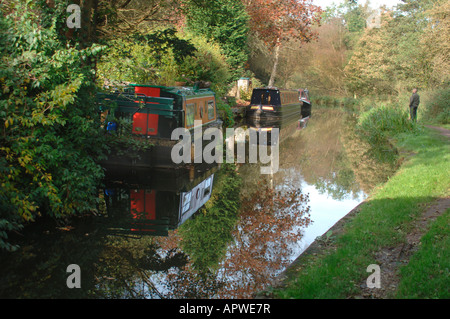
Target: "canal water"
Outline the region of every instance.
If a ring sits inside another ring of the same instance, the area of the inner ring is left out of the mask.
[[[275,127],[280,129],[278,170],[273,174],[261,174],[262,163],[204,164],[177,170],[143,170],[127,168],[108,168],[105,180],[99,191],[99,203],[95,216],[85,216],[65,224],[42,220],[28,227],[21,234],[13,234],[10,239],[21,246],[15,253],[0,252],[0,297],[7,298],[251,298],[253,294],[268,287],[274,279],[314,241],[368,196],[375,185],[385,180],[396,169],[392,161],[374,160],[367,148],[353,136],[351,119],[341,111],[329,109],[315,111],[306,128],[298,129],[297,122],[256,126],[249,124],[242,125],[243,129],[268,132]],[[68,265],[77,265],[79,278],[69,269]],[[80,288],[67,287],[79,282]]]

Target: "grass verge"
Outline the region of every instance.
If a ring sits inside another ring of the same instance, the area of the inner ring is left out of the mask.
[[[450,209],[447,209],[445,213],[436,220],[426,235],[422,237],[420,249],[412,257],[408,265],[401,269],[402,280],[399,285],[396,297],[404,299],[429,298],[449,299],[450,276],[449,272],[450,260],[450,254],[449,250],[450,242]]]
[[[429,129],[420,127],[413,132],[404,132],[391,136],[400,150],[414,155],[404,162],[396,174],[383,186],[375,190],[356,216],[348,222],[342,234],[336,237],[332,246],[314,255],[308,255],[294,274],[291,273],[284,288],[274,290],[274,297],[279,298],[346,298],[356,295],[370,274],[366,270],[370,264],[376,264],[375,255],[380,249],[405,243],[408,232],[412,229],[414,222],[420,215],[425,206],[437,199],[449,196],[450,176],[450,156],[448,140]],[[435,222],[424,237],[420,250],[412,256],[411,263],[402,268],[401,277],[397,298],[421,297],[426,298],[448,298],[448,270],[449,266],[448,251],[448,227],[440,227],[448,218],[448,213]],[[432,287],[425,289],[419,285],[432,275],[433,280]],[[435,254],[436,248],[441,253],[439,258],[426,257]],[[441,269],[436,273],[433,269]]]

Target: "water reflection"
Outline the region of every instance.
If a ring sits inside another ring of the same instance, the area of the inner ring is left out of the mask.
[[[113,234],[131,234],[144,235],[167,236],[169,231],[177,228],[187,220],[196,212],[210,199],[213,187],[214,173],[220,168],[216,165],[198,165],[174,170],[156,169],[143,169],[128,167],[107,167],[106,174],[104,197],[108,219],[108,233]]]
[[[351,159],[354,154],[349,154],[344,146],[347,121],[345,114],[337,110],[317,111],[309,122],[306,129],[300,129],[297,121],[288,121],[280,125],[280,147],[279,151],[280,169],[276,174],[264,176],[268,184],[276,191],[290,191],[299,189],[303,195],[308,195],[309,216],[310,222],[300,226],[301,232],[290,245],[289,253],[284,258],[290,262],[299,256],[316,238],[324,233],[353,208],[363,201],[367,193],[359,186]],[[258,173],[258,164],[242,165],[239,170],[244,182],[244,187],[251,194],[257,193],[257,181],[262,177]],[[280,264],[278,271],[284,270],[285,264]]]
[[[347,130],[349,125],[342,112],[335,110],[316,111],[305,129],[300,129],[296,120],[277,123],[247,123],[241,127],[261,132],[279,127],[279,171],[274,174],[260,175],[261,163],[244,163],[190,167],[185,169],[171,170],[107,169],[107,178],[100,193],[98,215],[94,218],[83,218],[66,227],[52,223],[38,223],[16,239],[23,249],[13,253],[0,253],[0,296],[4,298],[250,298],[253,293],[265,288],[317,237],[321,235],[367,196],[376,183],[383,181],[396,167],[388,161],[373,161],[363,143],[358,142]],[[66,267],[73,263],[79,264],[82,272],[82,289],[68,289]]]

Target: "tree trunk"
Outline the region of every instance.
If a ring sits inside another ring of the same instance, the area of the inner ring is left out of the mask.
[[[86,47],[97,41],[96,35],[97,31],[97,14],[98,4],[99,0],[81,0],[80,5],[82,12],[82,20],[81,33],[82,37],[81,40],[81,44]]]
[[[274,85],[275,78],[276,76],[277,68],[279,57],[280,44],[278,42],[275,47],[274,59],[274,63],[268,86],[271,87]]]

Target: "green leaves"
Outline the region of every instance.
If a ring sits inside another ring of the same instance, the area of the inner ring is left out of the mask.
[[[198,36],[204,37],[209,41],[219,44],[221,51],[226,57],[226,62],[231,66],[231,70],[234,77],[242,76],[242,72],[244,65],[248,58],[247,37],[249,29],[248,25],[249,17],[241,0],[225,0],[215,1],[213,6],[207,1],[199,1],[185,0],[186,7],[185,12],[187,19],[187,25],[189,30]]]
[[[0,37],[0,149],[0,233],[0,246],[8,249],[7,231],[19,228],[21,224],[30,222],[40,215],[50,215],[58,218],[80,213],[88,212],[96,207],[95,191],[103,172],[95,160],[101,155],[104,145],[100,128],[100,121],[92,97],[95,92],[93,72],[95,68],[95,61],[105,47],[93,46],[81,49],[60,40],[54,23],[44,27],[40,24],[41,18],[48,20],[44,12],[40,11],[39,5],[27,5],[20,1],[14,1],[14,11],[1,13],[0,22],[4,35]]]

